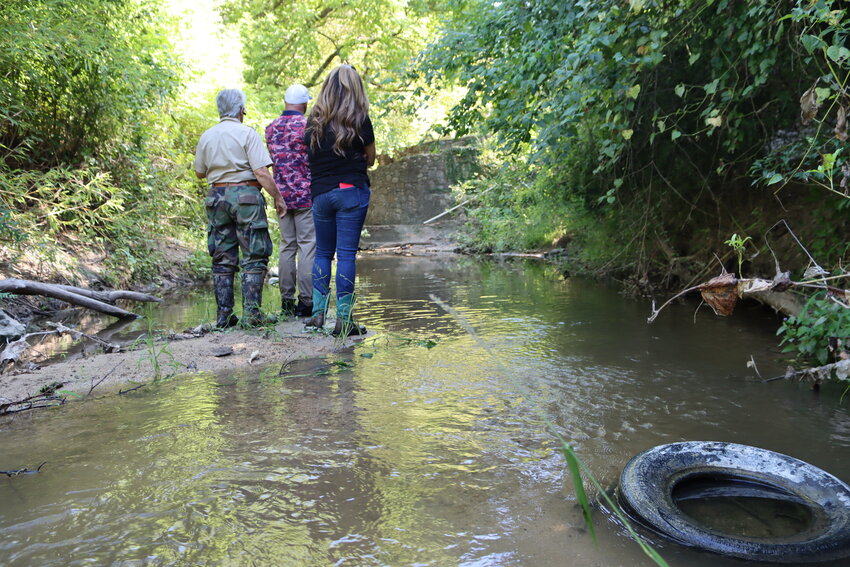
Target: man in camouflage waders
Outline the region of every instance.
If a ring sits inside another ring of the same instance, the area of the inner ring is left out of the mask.
[[[264,200],[260,186],[272,197],[277,214],[282,217],[286,211],[286,206],[268,169],[272,160],[259,134],[252,128],[242,123],[245,115],[246,98],[242,90],[228,89],[219,92],[215,98],[221,122],[204,132],[198,143],[194,165],[197,177],[208,181],[210,186],[205,205],[208,222],[208,247],[212,260],[213,283],[217,307],[216,326],[220,328],[232,327],[239,322],[234,313],[234,278],[237,271],[242,268],[242,325],[246,327],[258,326],[270,321],[260,310],[263,284],[273,246],[269,233]],[[241,267],[239,260],[240,247],[242,251]]]

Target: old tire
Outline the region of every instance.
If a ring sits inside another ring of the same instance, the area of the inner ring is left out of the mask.
[[[850,555],[850,487],[835,477],[812,465],[785,455],[749,446],[722,442],[683,442],[658,446],[636,455],[622,470],[618,492],[619,500],[628,515],[650,529],[683,545],[748,560],[783,563],[797,563],[833,560]],[[674,490],[682,482],[702,478],[712,479],[717,491],[728,485],[729,495],[738,496],[753,491],[777,500],[785,500],[808,507],[813,519],[802,532],[783,538],[750,537],[718,532],[700,524],[683,513],[674,500]]]

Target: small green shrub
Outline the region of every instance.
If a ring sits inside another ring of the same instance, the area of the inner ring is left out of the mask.
[[[825,365],[832,361],[841,350],[847,350],[850,345],[850,310],[835,302],[828,299],[821,293],[809,299],[798,316],[787,318],[777,332],[782,337],[783,352],[793,352],[800,363]]]
[[[575,208],[557,194],[557,183],[548,176],[542,175],[534,168],[524,163],[510,163],[498,171],[486,177],[470,180],[456,187],[455,191],[458,200],[468,199],[477,193],[480,197],[467,206],[467,222],[459,238],[461,244],[472,252],[497,252],[528,251],[551,246],[553,242],[571,230]]]

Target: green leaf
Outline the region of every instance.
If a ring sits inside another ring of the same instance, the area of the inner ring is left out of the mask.
[[[637,84],[632,87],[628,89],[626,93],[629,98],[635,99],[637,98],[640,92],[641,88],[640,84]]]
[[[779,182],[783,180],[785,178],[781,175],[782,174],[776,173],[768,180],[767,185],[772,185]]]
[[[703,86],[706,93],[707,94],[711,95],[716,93],[719,82],[719,79],[715,79],[715,80]]]
[[[685,86],[684,85],[680,83],[674,89],[675,94],[681,98],[684,94],[685,90]]]
[[[821,102],[825,100],[830,96],[832,91],[829,87],[818,87],[814,89],[818,101]]]
[[[673,130],[671,133],[671,140],[674,141],[679,138],[682,134],[679,130]]]
[[[843,46],[833,45],[828,48],[826,53],[829,58],[836,62],[841,62],[845,60],[850,59],[850,50]]]
[[[621,131],[621,134],[625,140],[629,141],[632,137],[634,132],[632,129],[625,129]]]
[[[576,498],[580,506],[585,523],[593,541],[596,542],[596,536],[592,519],[590,505],[583,483],[579,466],[578,459],[572,447],[564,440],[558,436],[561,443],[561,451],[567,464],[573,482],[573,486],[576,494]]]
[[[701,57],[701,53],[694,53],[690,55],[689,60],[689,64],[692,65]]]
[[[820,38],[816,36],[808,34],[803,34],[800,38],[801,43],[806,51],[811,54],[818,48],[824,47],[826,45],[824,41]]]
[[[75,392],[68,390],[57,390],[55,393],[60,395],[67,396],[69,395],[80,399],[84,398],[84,396],[76,392]]]
[[[829,171],[833,169],[836,159],[836,154],[825,154],[821,157],[823,157],[823,168],[825,171]]]

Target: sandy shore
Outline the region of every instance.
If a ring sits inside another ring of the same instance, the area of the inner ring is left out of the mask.
[[[274,329],[245,331],[239,329],[211,332],[197,338],[158,340],[152,349],[144,345],[136,349],[110,353],[102,353],[56,363],[31,371],[14,371],[0,376],[0,404],[18,401],[37,394],[44,387],[58,382],[62,384],[60,389],[82,395],[116,393],[120,390],[149,382],[155,378],[155,352],[162,376],[204,371],[219,372],[256,365],[283,364],[298,359],[318,357],[346,348],[364,337],[350,338],[344,341],[318,332],[304,332],[303,320],[293,320],[277,324]],[[326,323],[326,329],[333,329],[333,320]]]

